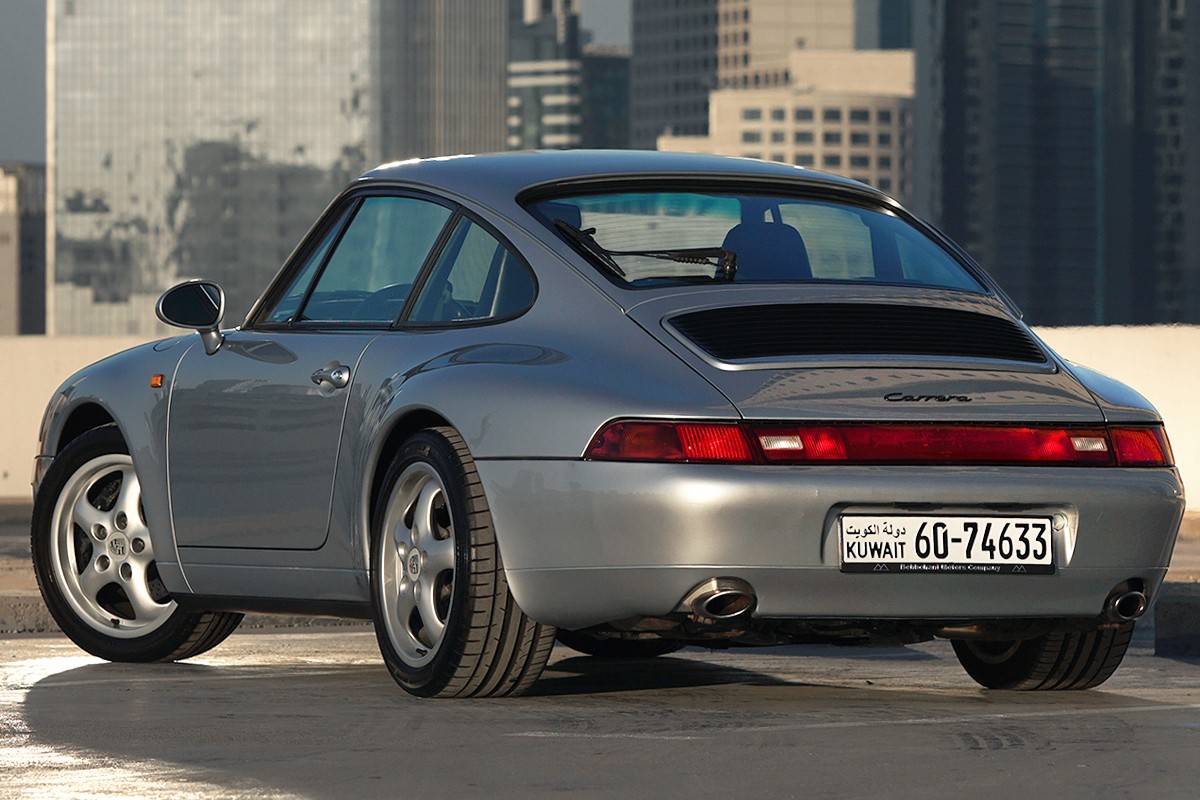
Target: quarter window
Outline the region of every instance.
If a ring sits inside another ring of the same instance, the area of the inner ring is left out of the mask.
[[[534,299],[535,285],[526,267],[514,254],[480,225],[464,218],[457,224],[420,293],[407,321],[424,324],[470,322],[511,317],[526,309]]]

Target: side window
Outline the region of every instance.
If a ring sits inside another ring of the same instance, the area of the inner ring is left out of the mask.
[[[316,272],[324,262],[333,242],[342,228],[351,208],[345,208],[338,216],[336,221],[325,234],[316,248],[308,258],[274,309],[265,318],[265,322],[280,323],[290,321],[297,310]]]
[[[398,317],[422,266],[451,213],[449,209],[431,202],[407,197],[369,197],[364,200],[317,280],[316,286],[298,318],[302,321],[325,321],[390,323]]]
[[[500,242],[483,228],[463,217],[456,227],[423,288],[407,321],[421,323],[467,322],[508,317],[521,312],[531,304],[535,295],[535,287],[532,277],[522,262]]]

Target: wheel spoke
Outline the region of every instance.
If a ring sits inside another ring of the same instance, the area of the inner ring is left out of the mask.
[[[125,515],[127,527],[133,524],[140,524],[139,507],[141,496],[139,481],[132,467],[127,467],[121,471],[122,478],[117,497],[111,512],[115,516],[122,511]]]
[[[425,629],[423,637],[430,646],[436,645],[440,639],[445,627],[444,622],[438,618],[436,608],[436,599],[432,580],[421,584],[418,594],[417,601],[422,621]]]
[[[397,594],[395,610],[395,617],[401,628],[407,630],[412,612],[416,605],[416,599],[414,595],[414,584],[407,580],[401,579],[397,587]]]
[[[95,560],[93,560],[78,577],[80,589],[90,600],[95,601],[101,589],[113,580],[114,576],[110,569],[102,572],[97,569]]]
[[[430,536],[425,540],[423,549],[425,556],[424,568],[430,574],[431,578],[444,571],[455,569],[455,547],[452,533],[447,539],[440,539]]]
[[[100,510],[91,504],[87,497],[87,492],[83,491],[79,496],[72,510],[72,521],[85,530],[88,535],[94,537],[94,529],[96,525],[102,525],[107,529],[111,527],[111,514]]]
[[[163,610],[164,606],[155,601],[150,593],[145,570],[138,566],[133,568],[131,578],[126,581],[122,581],[122,585],[135,613],[135,620],[140,621],[145,621],[154,617]]]
[[[412,541],[415,546],[422,547],[427,540],[432,538],[432,532],[435,528],[434,513],[434,506],[436,499],[440,493],[440,488],[434,481],[430,480],[422,484],[414,509],[412,529]]]

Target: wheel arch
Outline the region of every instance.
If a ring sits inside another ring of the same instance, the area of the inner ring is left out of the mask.
[[[393,458],[409,437],[426,428],[445,426],[458,429],[441,414],[429,408],[421,407],[402,412],[381,429],[380,444],[376,449],[367,471],[370,480],[365,483],[369,488],[366,498],[363,520],[363,536],[364,552],[369,552],[372,526],[384,478]]]
[[[54,453],[58,454],[69,444],[83,434],[91,430],[109,425],[115,426],[120,432],[120,426],[114,416],[100,403],[94,400],[87,400],[74,407],[65,418],[61,426],[53,448]],[[121,431],[123,438],[125,433]]]

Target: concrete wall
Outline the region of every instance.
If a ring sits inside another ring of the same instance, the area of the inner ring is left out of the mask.
[[[1185,485],[1193,489],[1189,502],[1189,511],[1200,509],[1200,363],[1200,326],[1127,326],[1040,328],[1036,331],[1047,344],[1067,360],[1082,364],[1132,386],[1150,401],[1163,416],[1176,460]]]
[[[1165,418],[1177,461],[1185,481],[1200,487],[1200,382],[1200,326],[1152,326],[1140,327],[1070,328],[1041,329],[1037,332],[1064,357],[1089,366],[1133,386],[1153,402]],[[41,413],[56,387],[75,370],[104,356],[140,343],[141,339],[130,337],[0,337],[0,356],[11,371],[5,391],[0,392],[0,500],[29,500],[32,463]]]
[[[37,435],[43,411],[58,386],[75,371],[110,354],[133,346],[146,340],[136,337],[104,336],[56,337],[36,336],[0,337],[0,359],[10,371],[4,390],[0,392],[0,501],[16,499],[29,501],[31,497],[32,460],[37,450]]]

